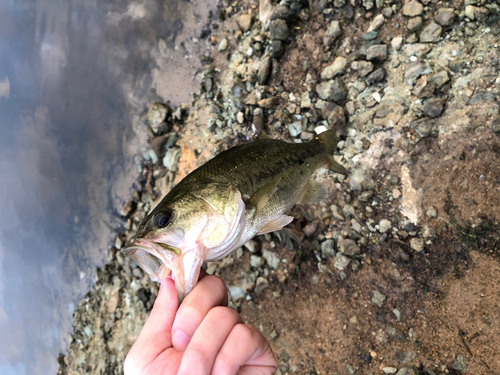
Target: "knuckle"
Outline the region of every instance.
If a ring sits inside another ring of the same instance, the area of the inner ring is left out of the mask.
[[[223,295],[227,293],[227,291],[224,283],[220,278],[213,275],[208,275],[202,279],[202,282],[209,284],[211,290],[220,294]]]
[[[213,319],[222,321],[235,322],[235,323],[239,321],[239,317],[238,313],[234,310],[228,307],[221,306],[217,306],[217,307],[212,308],[209,313]]]

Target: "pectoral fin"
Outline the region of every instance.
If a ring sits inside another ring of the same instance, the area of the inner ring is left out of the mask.
[[[279,230],[290,223],[292,220],[293,222],[293,217],[285,215],[281,215],[271,220],[265,225],[264,225],[256,235],[259,235]]]
[[[299,203],[315,203],[320,202],[328,197],[328,190],[325,185],[314,180],[310,179],[307,183],[302,195],[299,200]]]
[[[331,170],[341,174],[346,175],[348,174],[348,172],[345,167],[340,164],[336,161],[334,159],[332,156],[328,156],[328,161],[327,168]]]
[[[281,180],[281,177],[275,179],[263,186],[251,196],[247,203],[247,207],[255,207],[255,214],[259,213],[267,203],[272,195],[275,193],[278,188],[278,185]]]

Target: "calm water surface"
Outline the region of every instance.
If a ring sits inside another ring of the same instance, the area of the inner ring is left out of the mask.
[[[194,71],[200,65],[196,55],[205,44],[192,39],[198,37],[214,4],[212,0],[194,3],[181,0],[111,1],[57,0],[23,1],[0,0],[0,375],[55,374],[57,370],[57,356],[67,350],[71,328],[71,315],[78,301],[91,287],[95,276],[95,267],[103,265],[114,232],[122,223],[117,213],[132,191],[137,172],[133,159],[144,143],[145,115],[148,105],[157,100],[171,101],[173,105],[190,101],[190,92],[195,91]]]

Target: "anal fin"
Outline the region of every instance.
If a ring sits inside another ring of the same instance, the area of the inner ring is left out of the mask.
[[[325,185],[321,183],[314,180],[310,179],[307,183],[302,195],[299,200],[299,203],[316,203],[322,201],[328,197],[328,190]]]
[[[259,235],[279,230],[293,221],[293,216],[281,215],[277,217],[272,219],[262,227],[258,233],[255,235]]]

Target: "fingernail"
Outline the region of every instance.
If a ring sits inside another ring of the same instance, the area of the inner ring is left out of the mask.
[[[177,329],[173,334],[172,339],[172,343],[175,349],[183,351],[186,349],[191,339],[191,337],[181,330]]]

